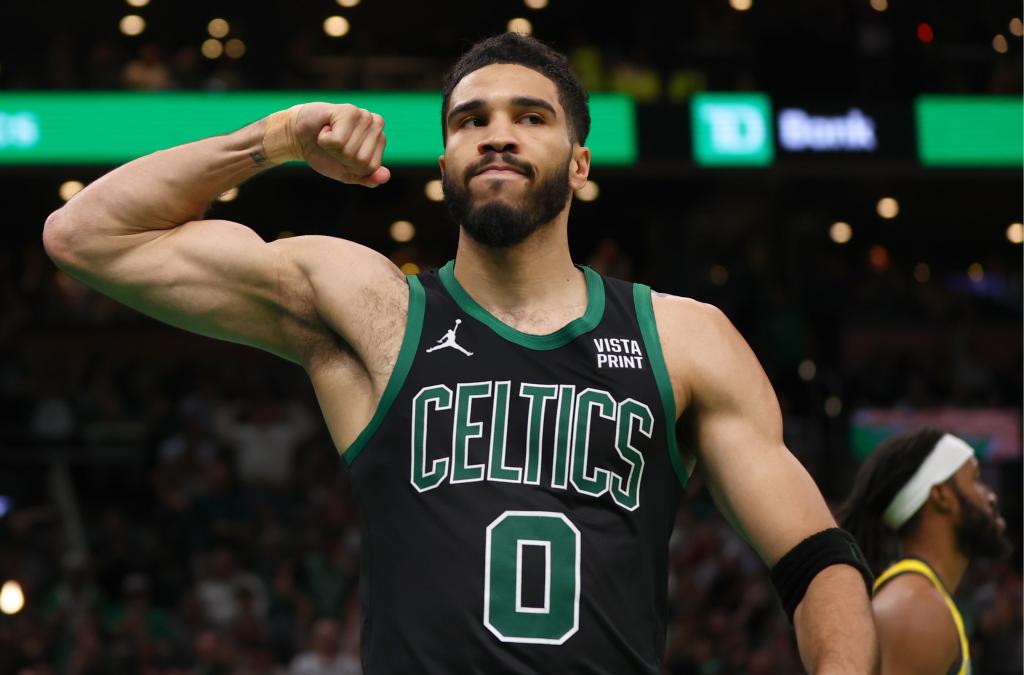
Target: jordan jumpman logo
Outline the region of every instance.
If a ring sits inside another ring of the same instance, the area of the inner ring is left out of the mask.
[[[456,331],[461,323],[461,319],[456,319],[455,325],[453,329],[447,331],[444,336],[436,341],[440,344],[425,350],[428,353],[447,347],[451,347],[456,349],[468,356],[472,356],[473,352],[468,351],[456,343],[455,339]]]

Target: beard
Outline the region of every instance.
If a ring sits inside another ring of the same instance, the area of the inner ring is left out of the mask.
[[[473,197],[469,194],[468,182],[481,168],[496,161],[496,154],[490,153],[468,168],[463,183],[458,185],[447,172],[442,178],[444,200],[452,220],[463,227],[468,235],[480,244],[495,248],[509,247],[523,241],[541,226],[553,220],[565,207],[570,191],[568,176],[571,154],[560,168],[536,185],[527,188],[527,192],[519,203],[511,204],[499,199],[494,199],[481,205],[473,205]],[[504,152],[501,156],[501,163],[522,171],[528,180],[532,180],[536,174],[532,167],[514,156]],[[505,188],[503,179],[495,179],[485,188],[494,194]]]
[[[953,487],[961,508],[961,520],[955,527],[955,534],[958,547],[968,558],[986,557],[991,558],[1003,558],[1012,551],[1012,543],[999,529],[997,522],[999,514],[997,509],[990,514],[977,506],[966,498],[954,483]]]

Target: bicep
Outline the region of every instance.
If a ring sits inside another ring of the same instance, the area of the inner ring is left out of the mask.
[[[114,299],[162,322],[207,336],[254,346],[296,362],[300,361],[296,337],[305,330],[316,330],[308,280],[286,247],[269,244],[247,226],[224,220],[191,221],[169,230],[152,230],[111,236],[79,266],[73,263],[67,269],[72,275]]]
[[[766,562],[771,565],[807,536],[836,525],[811,476],[783,443],[781,412],[773,389],[754,353],[725,316],[714,307],[691,307],[680,346],[675,349],[675,362],[686,381],[690,399],[686,413],[699,466],[720,509],[747,538]]]

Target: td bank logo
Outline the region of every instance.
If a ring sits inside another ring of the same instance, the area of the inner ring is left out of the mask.
[[[692,123],[695,159],[699,165],[714,166],[769,166],[774,158],[771,106],[768,97],[762,94],[719,94],[697,93],[692,100]]]

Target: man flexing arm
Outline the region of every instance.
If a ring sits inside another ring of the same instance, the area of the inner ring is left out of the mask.
[[[333,406],[326,420],[340,449],[346,447],[370,417],[399,349],[408,291],[402,273],[384,257],[368,248],[334,237],[302,236],[265,243],[253,230],[235,222],[199,219],[218,194],[281,162],[303,159],[321,174],[341,182],[374,187],[387,181],[391,174],[381,163],[386,140],[381,117],[351,105],[309,103],[277,113],[232,133],[159,151],[125,164],[95,181],[47,219],[42,237],[47,252],[59,267],[88,285],[137,310],[165,322],[204,335],[255,346],[307,367],[322,405],[345,389],[357,402],[351,406]]]
[[[809,673],[878,673],[878,648],[867,588],[862,573],[850,564],[823,564],[824,560],[858,562],[850,559],[829,510],[811,477],[783,444],[781,415],[774,391],[753,352],[724,315],[714,307],[691,300],[657,294],[652,300],[678,409],[692,436],[698,465],[720,510],[773,570],[773,578],[780,593],[793,622],[802,660]],[[790,558],[782,567],[799,570],[779,581],[779,561]]]

